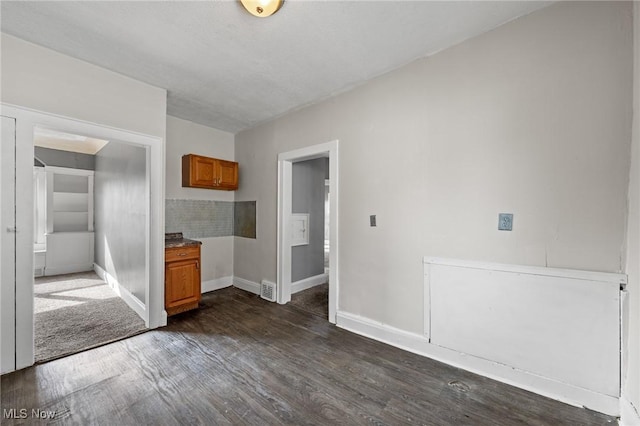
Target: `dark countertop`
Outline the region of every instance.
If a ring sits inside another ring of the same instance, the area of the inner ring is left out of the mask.
[[[165,233],[165,248],[174,248],[196,246],[203,244],[201,241],[193,240],[184,238],[182,232],[176,233]]]

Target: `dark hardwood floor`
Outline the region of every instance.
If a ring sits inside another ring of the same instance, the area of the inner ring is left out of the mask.
[[[3,376],[1,380],[2,410],[27,409],[27,418],[22,420],[3,418],[2,424],[39,423],[31,417],[31,408],[55,412],[55,418],[49,422],[57,424],[153,425],[212,424],[366,424],[495,425],[601,425],[615,422],[614,418],[563,404],[339,329],[321,318],[297,309],[268,302],[233,287],[204,295],[204,308],[171,318],[168,327]]]
[[[328,319],[328,283],[324,283],[291,295],[291,299],[290,306],[297,308],[312,314],[317,315],[326,320]]]

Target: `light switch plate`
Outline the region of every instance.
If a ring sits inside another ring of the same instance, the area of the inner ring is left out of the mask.
[[[370,215],[370,225],[371,227],[375,227],[377,226],[376,221],[376,215]]]
[[[499,213],[499,217],[498,230],[511,231],[512,231],[513,223],[513,214],[507,213]]]

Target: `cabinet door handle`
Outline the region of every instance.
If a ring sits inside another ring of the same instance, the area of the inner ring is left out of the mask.
[[[199,261],[196,261],[196,269],[199,270]]]

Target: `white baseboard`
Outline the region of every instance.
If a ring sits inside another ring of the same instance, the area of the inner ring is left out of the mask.
[[[430,343],[424,336],[402,330],[359,316],[343,312],[337,312],[337,326],[350,331],[435,360],[520,388],[573,405],[586,408],[617,417],[620,413],[620,406],[618,398],[584,389],[516,369],[506,365],[486,360],[438,346]]]
[[[145,320],[145,324],[148,326],[145,319],[146,315],[146,306],[126,288],[120,285],[118,281],[111,275],[98,265],[94,263],[94,270],[99,277],[106,282],[123,301],[133,310],[138,314],[141,319]]]
[[[85,272],[93,270],[93,264],[77,264],[75,265],[67,265],[59,267],[55,267],[49,266],[44,268],[44,276],[50,276],[66,274]]]
[[[231,286],[233,283],[233,276],[225,276],[227,277],[222,277],[215,279],[201,282],[201,293],[211,292],[217,290]]]
[[[233,279],[233,286],[243,290],[248,291],[255,294],[260,294],[261,285],[257,283],[238,277],[234,276]]]
[[[292,283],[291,286],[291,295],[296,293],[328,282],[328,274],[324,273],[318,275],[306,278]]]
[[[623,394],[620,399],[620,418],[619,422],[620,426],[640,426],[640,416],[636,408]]]

